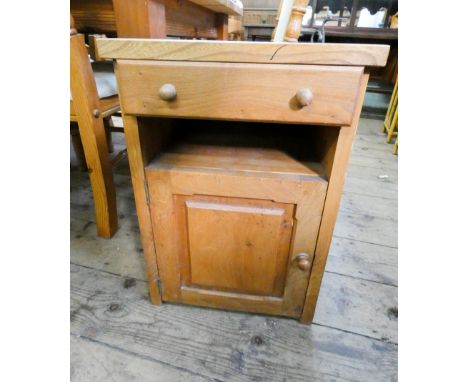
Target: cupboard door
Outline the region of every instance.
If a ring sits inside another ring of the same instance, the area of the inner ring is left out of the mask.
[[[327,184],[322,178],[311,177],[315,181],[251,177],[157,169],[147,170],[147,174],[158,263],[162,284],[163,300],[219,308],[297,317],[301,315],[310,272]]]
[[[262,200],[205,196],[175,196],[181,247],[180,252],[181,286],[186,287],[270,296],[281,296],[283,292],[293,223],[293,205]]]

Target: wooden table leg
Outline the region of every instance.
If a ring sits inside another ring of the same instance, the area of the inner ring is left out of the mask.
[[[228,14],[218,13],[217,12],[216,16],[217,40],[227,40],[228,38]]]
[[[115,14],[117,31],[118,37],[149,38],[166,38],[167,31],[165,5],[163,1],[159,0],[112,0]]]

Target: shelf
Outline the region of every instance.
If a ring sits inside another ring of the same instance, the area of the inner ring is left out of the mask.
[[[302,179],[310,177],[323,177],[319,163],[312,163],[304,164],[298,161],[283,151],[274,149],[208,145],[196,144],[180,144],[157,156],[147,167],[148,169],[161,168],[169,169],[206,170],[210,172],[223,171],[229,171],[233,173],[248,173],[266,176],[296,177]]]
[[[176,168],[191,171],[228,172],[243,175],[258,175],[270,177],[283,177],[298,179],[327,178],[324,160],[326,153],[315,147],[325,140],[332,140],[337,131],[317,126],[302,126],[262,123],[225,122],[202,120],[179,120],[175,119],[167,120],[161,119],[161,124],[169,122],[172,126],[163,150],[147,164],[147,169],[162,168],[169,169]]]

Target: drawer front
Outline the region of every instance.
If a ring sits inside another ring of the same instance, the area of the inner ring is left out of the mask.
[[[341,125],[349,125],[352,120],[363,68],[357,67],[335,67],[331,66],[213,63],[119,60],[116,65],[122,112],[132,115],[156,116],[274,122]],[[171,84],[169,93],[160,94],[161,86]],[[297,92],[307,88],[306,98],[298,96]],[[175,94],[175,98],[168,100]]]

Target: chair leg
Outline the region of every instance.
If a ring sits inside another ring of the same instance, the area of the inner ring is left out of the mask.
[[[77,127],[73,128],[72,127],[70,131],[72,142],[73,147],[80,171],[87,171],[87,166],[83,147],[79,133],[79,131]]]
[[[118,228],[115,186],[113,179],[112,168],[108,152],[104,124],[102,118],[97,118],[93,119],[85,119],[79,123],[79,128],[80,134],[83,144],[92,189],[95,208],[98,236],[108,238],[112,237]]]
[[[387,133],[391,124],[394,112],[395,112],[396,104],[398,97],[398,82],[397,82],[394,87],[390,101],[384,121],[382,131],[382,133]]]
[[[114,146],[112,137],[112,133],[110,129],[112,127],[110,123],[110,121],[111,117],[108,117],[103,120],[105,128],[107,145],[108,147],[108,151],[109,153],[113,153],[114,151]]]
[[[395,132],[395,128],[397,127],[398,119],[398,108],[396,108],[391,122],[390,126],[388,130],[387,139],[386,138],[387,143],[390,143],[393,137],[396,133]]]
[[[382,133],[385,133],[386,135],[388,128],[388,123],[387,119],[385,119],[383,125],[382,129]]]

